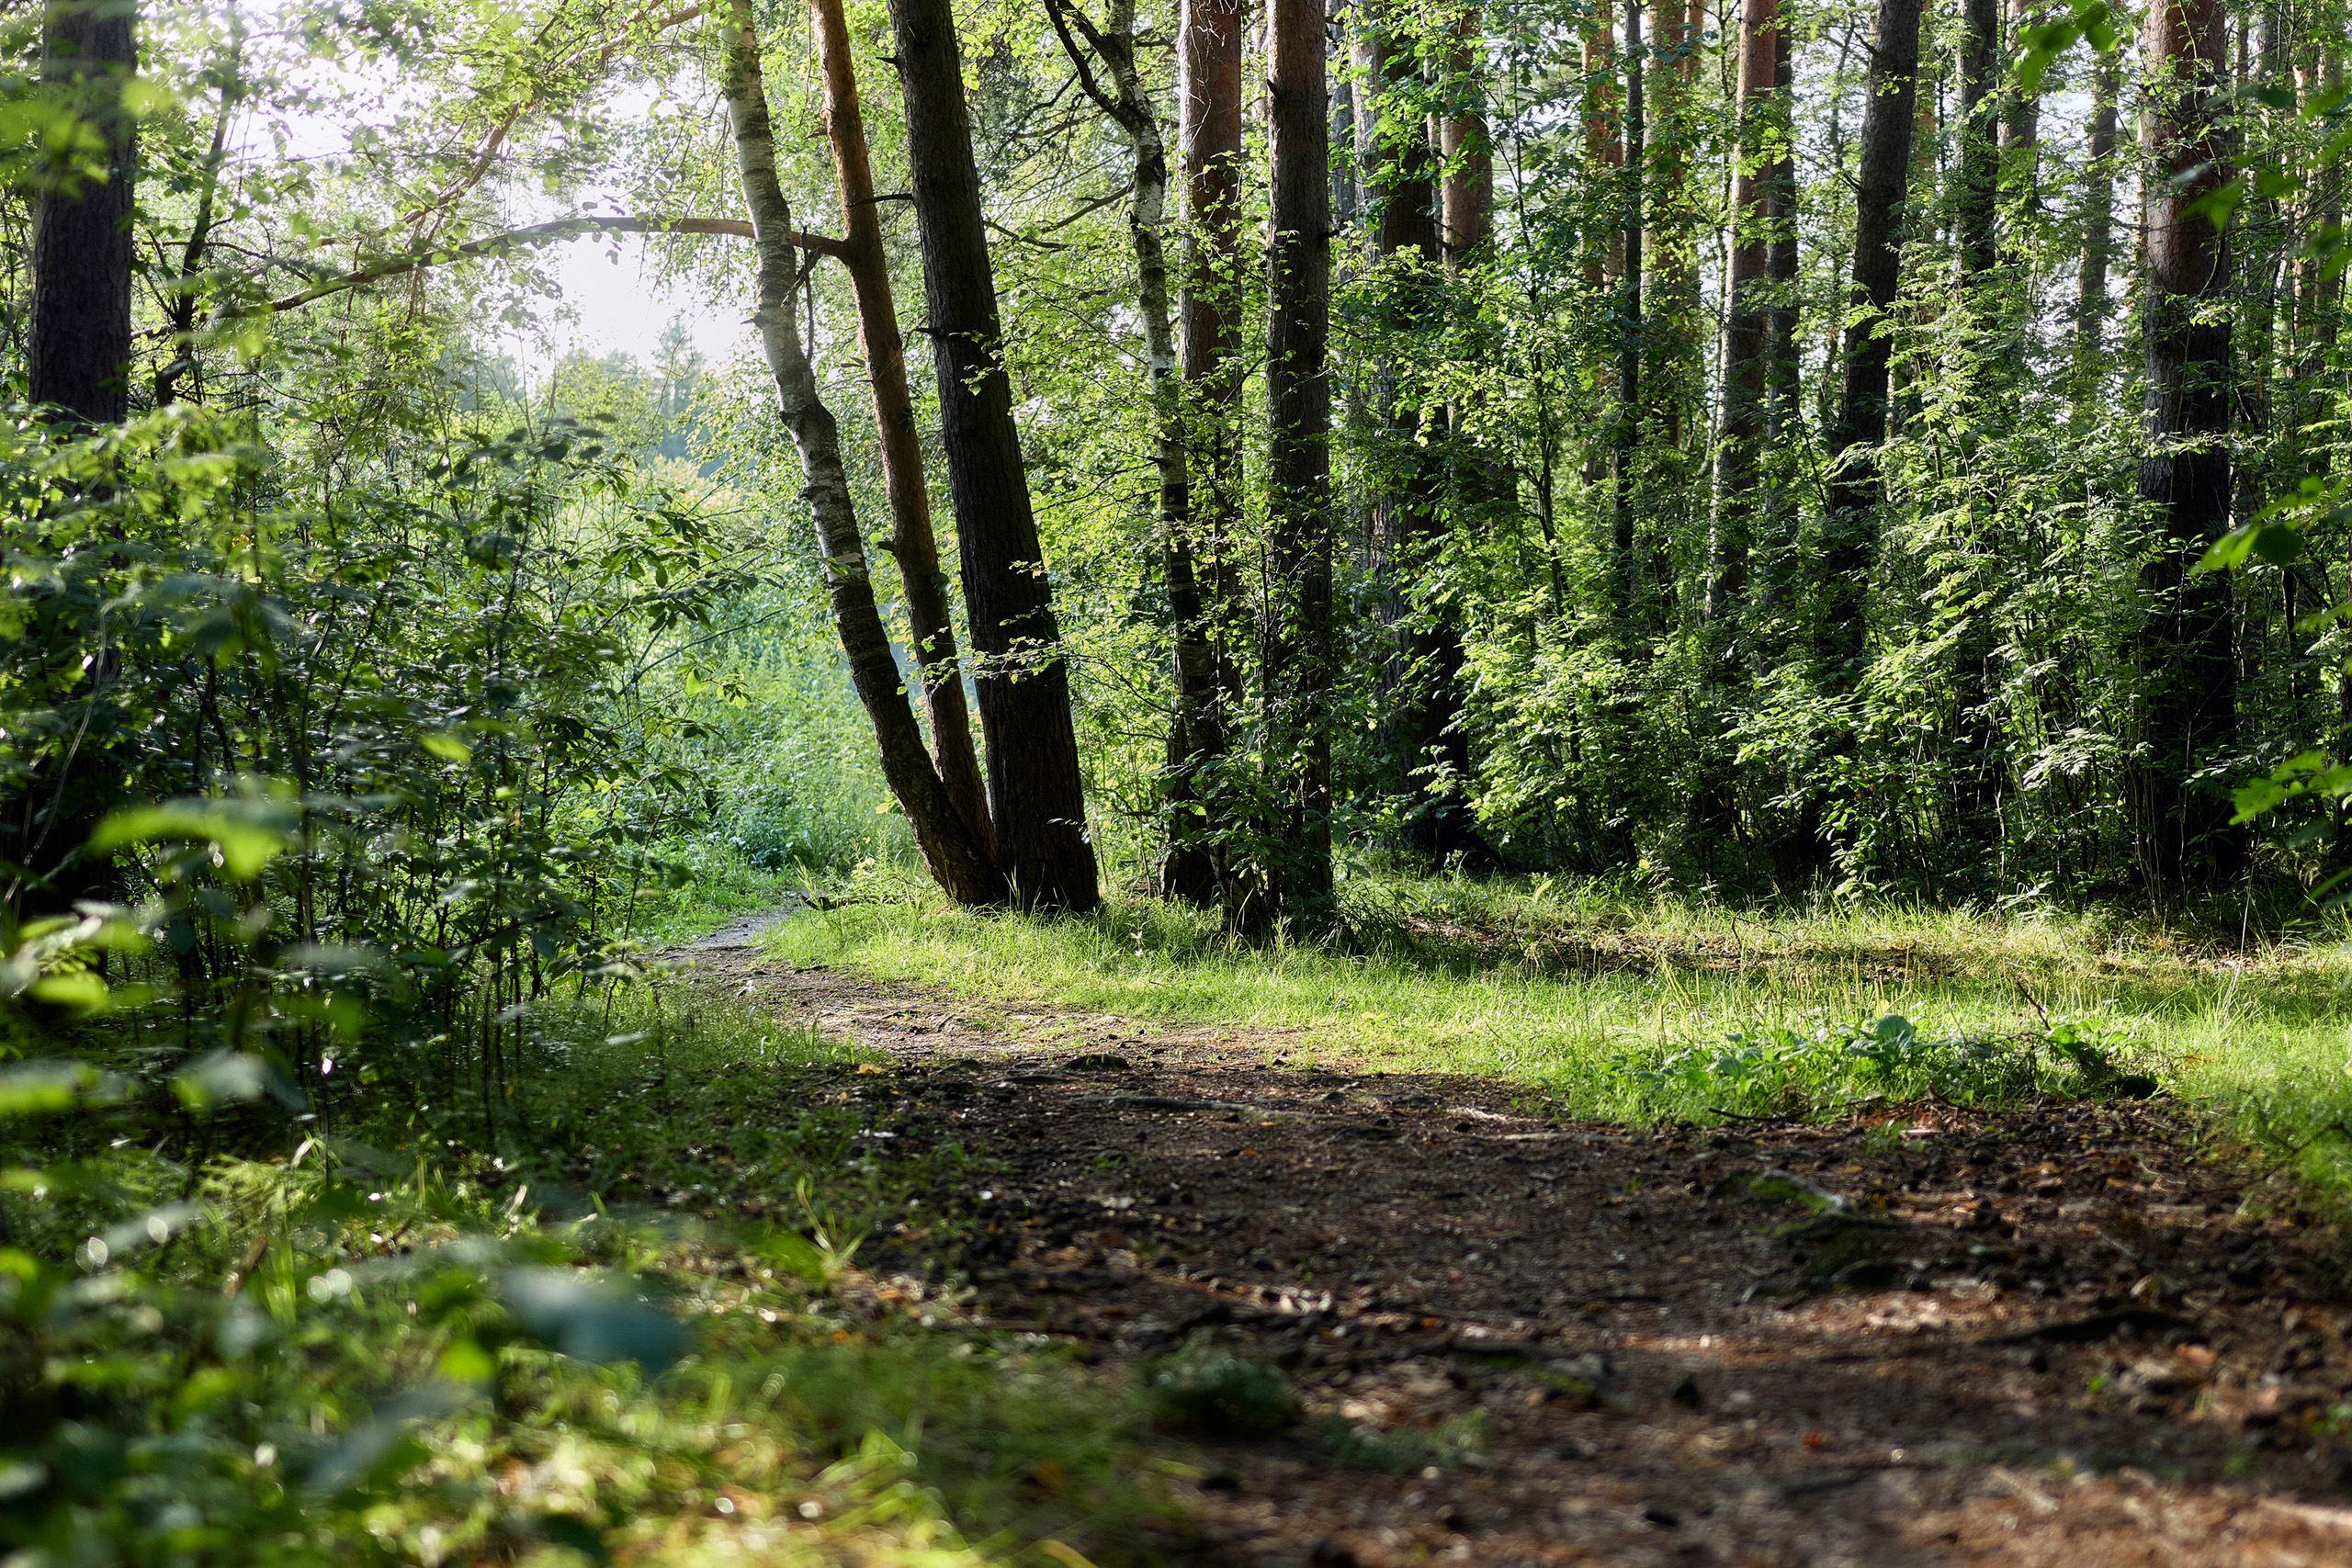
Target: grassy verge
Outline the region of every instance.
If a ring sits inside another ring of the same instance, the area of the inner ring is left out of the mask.
[[[1152,1495],[1142,1396],[1127,1382],[974,1328],[925,1284],[872,1278],[860,1266],[880,1241],[944,1240],[955,1225],[938,1208],[973,1172],[967,1152],[864,1100],[859,1060],[812,1035],[687,993],[638,993],[547,1010],[534,1021],[510,1097],[383,1110],[328,1134],[297,1124],[281,1157],[218,1157],[191,1171],[104,1137],[106,1111],[14,1077],[0,1087],[0,1131],[36,1161],[9,1172],[0,1286],[0,1545],[27,1564],[86,1561],[350,1562],[905,1562],[956,1568],[1149,1561],[1167,1514]]]
[[[2109,915],[1954,910],[1895,905],[1759,911],[1546,880],[1501,883],[1359,881],[1346,885],[1343,930],[1322,944],[1261,947],[1229,940],[1210,918],[1150,900],[1117,900],[1088,919],[1036,919],[957,911],[911,883],[874,889],[871,900],[801,914],[772,935],[779,953],[1008,999],[1031,998],[1159,1021],[1307,1030],[1286,1052],[1294,1059],[1350,1057],[1374,1068],[1498,1075],[1536,1085],[1570,1112],[1603,1117],[1709,1117],[1712,1110],[1908,1089],[1954,1095],[2100,1090],[2144,1075],[2182,1096],[2220,1097],[2280,1130],[2315,1129],[2352,1110],[2345,1063],[2352,1007],[2352,948],[2341,925],[2233,951]],[[1890,1014],[1908,1021],[1910,1033],[1872,1027]]]

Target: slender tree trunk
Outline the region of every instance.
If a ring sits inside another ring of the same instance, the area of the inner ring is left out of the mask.
[[[1193,604],[1181,603],[1178,576],[1170,574],[1171,610],[1181,628],[1190,617],[1211,656],[1211,678],[1204,700],[1193,708],[1186,705],[1182,645],[1176,649],[1178,687],[1170,757],[1171,775],[1195,788],[1227,753],[1238,682],[1231,621],[1238,597],[1231,551],[1238,525],[1241,477],[1238,442],[1241,377],[1238,320],[1243,13],[1239,0],[1185,0],[1182,18],[1179,127],[1189,246],[1179,295],[1179,370],[1190,438],[1186,530],[1179,543],[1192,561]],[[1233,824],[1213,817],[1199,840],[1175,832],[1162,883],[1167,893],[1198,902],[1218,899],[1237,918],[1246,898],[1220,848]]]
[[[1609,171],[1623,171],[1624,145],[1620,119],[1616,49],[1611,17],[1604,7],[1594,14],[1592,27],[1582,39],[1584,154],[1588,180],[1594,189],[1609,189],[1621,184]],[[1608,279],[1616,276],[1622,264],[1622,223],[1597,223],[1584,248],[1584,278],[1589,288],[1598,293]]]
[[[1485,257],[1492,231],[1494,195],[1493,161],[1490,130],[1485,107],[1486,77],[1480,6],[1466,4],[1453,21],[1448,54],[1448,108],[1440,124],[1441,150],[1444,166],[1441,202],[1443,253],[1448,269],[1459,278]]]
[[[752,222],[759,262],[757,303],[752,317],[776,386],[780,412],[797,448],[825,569],[833,615],[855,688],[875,728],[885,778],[904,810],[932,874],[953,897],[968,905],[1000,902],[1005,885],[957,808],[925,750],[876,602],[833,417],[820,399],[815,378],[798,334],[796,294],[800,276],[788,209],[777,175],[774,137],[750,0],[734,0],[728,34],[726,94],[741,187]]]
[[[1774,105],[1781,38],[1778,0],[1745,0],[1740,23],[1730,201],[1730,237],[1722,351],[1722,412],[1716,458],[1714,506],[1702,618],[1725,632],[1709,648],[1710,667],[1721,680],[1735,678],[1728,665],[1737,658],[1731,624],[1736,603],[1745,589],[1758,491],[1759,454],[1765,433],[1770,306],[1771,175],[1769,114]]]
[[[181,251],[175,276],[168,286],[163,302],[168,331],[164,359],[153,377],[153,403],[160,409],[178,400],[181,378],[198,367],[197,327],[204,295],[203,277],[210,263],[210,243],[217,224],[220,174],[225,164],[229,130],[243,94],[242,56],[244,28],[242,14],[232,6],[228,15],[229,36],[220,89],[220,100],[204,163],[194,220]]]
[[[893,532],[887,547],[899,565],[932,734],[932,751],[941,782],[985,859],[994,856],[993,831],[964,690],[951,610],[948,578],[941,566],[922,449],[874,187],[851,45],[841,0],[811,0],[811,18],[824,80],[824,112],[843,217],[843,261],[854,291]]]
[[[2005,101],[1999,133],[2002,190],[2013,194],[2018,209],[2030,209],[2038,205],[2040,93],[2017,84]],[[2008,0],[2012,56],[2021,46],[2026,30],[2042,24],[2044,13],[2038,0]]]
[[[2116,143],[2121,70],[2120,56],[2109,53],[2097,60],[2092,114],[2088,131],[2082,217],[2082,235],[2074,316],[2075,369],[2081,387],[2077,400],[2078,419],[2092,416],[2098,405],[2096,388],[2104,378],[2104,325],[2109,310],[2109,276],[2112,243]]]
[[[1958,48],[1960,147],[1954,168],[1952,208],[1957,255],[1963,288],[1984,283],[1996,263],[1996,212],[2000,166],[1996,87],[2000,68],[2001,11],[1998,0],[1964,0],[1962,30]]]
[[[2221,0],[2156,0],[2148,12],[2142,51],[2152,81],[2141,134],[2152,169],[2147,179],[2144,410],[2147,450],[2140,464],[2139,492],[2157,531],[2154,552],[2141,572],[2150,611],[2134,660],[2144,680],[2143,755],[2132,769],[2132,791],[2142,871],[2158,897],[2174,897],[2187,881],[2232,875],[2244,861],[2226,798],[2187,782],[2197,770],[2223,760],[2236,732],[2230,575],[2191,570],[2207,548],[2229,525],[2231,493],[2228,293],[2231,269],[2227,238],[2195,204],[2229,177],[2226,141],[2215,119],[2226,57],[2226,11]]]
[[[1001,347],[1002,338],[950,0],[891,0],[915,206],[920,229],[945,454],[957,521],[968,622],[980,663],[976,678],[998,861],[1022,906],[1088,911],[1099,902],[1096,861],[1088,833],[1066,665],[1031,503]]]
[[[1424,395],[1426,377],[1406,371],[1438,344],[1444,301],[1439,174],[1427,131],[1414,51],[1383,16],[1367,12],[1360,19],[1372,39],[1377,129],[1366,187],[1375,204],[1390,369],[1379,378],[1377,412],[1384,430],[1378,485],[1390,492],[1395,535],[1387,553],[1395,587],[1398,689],[1388,739],[1396,766],[1396,793],[1408,802],[1407,841],[1423,855],[1440,857],[1483,849],[1464,795],[1471,763],[1462,719],[1464,653],[1457,606],[1445,593],[1430,592],[1448,533],[1444,468],[1451,442],[1443,411]],[[1464,220],[1477,224],[1465,191],[1458,199]]]
[[[1286,922],[1311,927],[1328,919],[1331,896],[1329,694],[1333,680],[1332,528],[1329,489],[1328,340],[1329,222],[1322,12],[1318,0],[1268,0],[1267,30],[1270,53],[1270,278],[1267,335],[1269,621],[1266,641],[1267,754],[1283,818],[1273,858],[1276,912]]]
[[[1776,446],[1788,446],[1800,439],[1802,378],[1798,347],[1800,263],[1799,239],[1800,193],[1794,153],[1794,51],[1785,19],[1775,50],[1772,104],[1765,130],[1772,151],[1765,179],[1770,237],[1768,249],[1769,307],[1767,325],[1767,375],[1766,440]],[[1771,482],[1767,500],[1772,543],[1779,549],[1793,512],[1786,482]],[[1769,575],[1762,587],[1769,597],[1773,587]]]
[[[1167,784],[1170,845],[1162,868],[1162,886],[1168,894],[1205,905],[1217,897],[1221,857],[1202,801],[1201,777],[1226,749],[1216,660],[1193,552],[1188,451],[1163,234],[1170,179],[1164,140],[1136,69],[1134,0],[1113,0],[1106,26],[1099,29],[1071,0],[1048,0],[1049,13],[1084,87],[1128,138],[1135,158],[1130,228],[1154,416],[1159,530],[1173,626],[1173,693]]]
[[[1885,319],[1899,288],[1901,221],[1914,114],[1921,0],[1879,0],[1856,191],[1856,224],[1837,410],[1825,439],[1835,467],[1829,481],[1818,560],[1822,589],[1816,607],[1815,649],[1826,690],[1850,693],[1858,682],[1864,651],[1867,583],[1876,553],[1876,512],[1883,492],[1876,452],[1887,430],[1890,348]]]
[[[1621,272],[1618,322],[1618,401],[1615,412],[1611,559],[1617,611],[1631,635],[1643,593],[1637,552],[1636,478],[1642,430],[1641,378],[1643,360],[1642,241],[1645,157],[1644,51],[1639,0],[1626,0],[1623,15],[1625,70],[1624,156],[1620,181]]]
[[[40,192],[36,199],[29,262],[31,286],[28,390],[32,402],[60,409],[79,425],[118,424],[128,417],[131,348],[135,121],[122,103],[124,90],[137,70],[134,0],[47,0],[42,17],[43,83],[63,94],[79,118],[96,130],[104,148],[100,172],[71,175]]]

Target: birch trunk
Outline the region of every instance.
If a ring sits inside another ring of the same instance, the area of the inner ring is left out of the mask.
[[[1168,750],[1169,853],[1160,872],[1163,892],[1203,905],[1217,901],[1224,880],[1221,847],[1201,785],[1227,750],[1215,655],[1193,547],[1190,479],[1182,392],[1171,313],[1165,238],[1170,169],[1159,120],[1142,85],[1136,65],[1134,0],[1113,0],[1106,25],[1099,29],[1070,0],[1047,0],[1049,15],[1086,90],[1127,137],[1134,156],[1133,199],[1129,220],[1155,425],[1158,529],[1173,627],[1172,678],[1174,697]],[[1099,62],[1108,85],[1098,78],[1091,61]]]
[[[759,256],[754,322],[777,389],[779,410],[799,456],[836,626],[857,693],[874,726],[885,778],[905,813],[933,876],[960,903],[985,904],[1002,901],[1005,885],[949,795],[925,750],[876,604],[833,417],[822,402],[798,333],[795,303],[798,254],[790,242],[790,213],[777,176],[773,129],[749,0],[734,0],[727,39],[726,94],[741,182]]]

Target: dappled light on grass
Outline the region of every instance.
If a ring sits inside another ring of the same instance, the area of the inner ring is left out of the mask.
[[[1398,1070],[1500,1074],[1531,1084],[1574,1114],[1658,1120],[1777,1108],[1750,1092],[1832,1035],[1848,1072],[1832,1084],[1810,1069],[1794,1073],[1828,1091],[1789,1109],[1826,1110],[1868,1093],[1935,1092],[1996,1100],[2041,1093],[2110,1094],[2134,1088],[2257,1107],[2283,1127],[2322,1128],[2352,1100],[2342,1072],[2352,1005],[2352,951],[2334,922],[2304,939],[2259,941],[2243,955],[2110,915],[1944,910],[1898,903],[1757,911],[1548,878],[1487,883],[1356,880],[1344,885],[1342,928],[1321,942],[1254,944],[1227,934],[1214,918],[1154,901],[1120,900],[1088,918],[1043,919],[956,910],[909,885],[797,917],[770,936],[780,957],[854,964],[887,977],[935,981],[993,998],[1035,998],[1165,1021],[1315,1030],[1298,1051]],[[1909,1031],[1900,1047],[1853,1049],[1890,1016]]]

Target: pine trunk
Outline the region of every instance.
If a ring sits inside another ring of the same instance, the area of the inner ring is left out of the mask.
[[[1714,505],[1702,619],[1724,630],[1709,649],[1710,669],[1717,680],[1731,680],[1737,653],[1730,626],[1746,582],[1758,495],[1759,457],[1765,431],[1770,307],[1771,173],[1766,140],[1775,98],[1781,36],[1777,0],[1745,0],[1741,17],[1736,93],[1725,316],[1722,347],[1722,407],[1715,468]]]
[[[2082,217],[2082,236],[2074,317],[2075,370],[2084,386],[2076,406],[2085,415],[2095,412],[2098,402],[2095,388],[2104,378],[2104,325],[2109,310],[2109,276],[2112,245],[2116,142],[2121,73],[2120,60],[2112,54],[2100,57],[2096,68],[2092,117],[2088,131]]]
[[[1311,928],[1329,920],[1331,894],[1329,695],[1333,681],[1332,524],[1329,489],[1328,341],[1329,242],[1328,153],[1322,11],[1317,0],[1268,0],[1270,193],[1269,311],[1267,329],[1269,618],[1266,639],[1267,756],[1282,816],[1272,860],[1274,914],[1287,924]]]
[[[968,623],[979,661],[976,681],[998,861],[1022,907],[1085,911],[1100,902],[1096,863],[1087,828],[1069,682],[1001,353],[1001,332],[950,0],[892,0],[891,12],[902,85],[913,198],[921,236],[944,447],[958,530]]]
[[[1642,431],[1641,375],[1643,365],[1643,212],[1645,158],[1644,52],[1639,0],[1626,0],[1624,13],[1625,100],[1623,161],[1619,179],[1621,266],[1617,322],[1618,381],[1613,446],[1612,561],[1615,608],[1629,637],[1639,638],[1634,626],[1642,608],[1643,590],[1637,549],[1636,481]]]
[[[2147,183],[2143,412],[2148,449],[2140,463],[2139,493],[2156,532],[2155,552],[2141,571],[2149,616],[2137,640],[2136,661],[2144,683],[2143,753],[2133,767],[2132,795],[2142,872],[2157,897],[2175,897],[2187,881],[2217,879],[2237,871],[2244,853],[2223,795],[2188,782],[2197,771],[2224,759],[2235,733],[2231,577],[2193,571],[2207,548],[2229,526],[2231,496],[2228,296],[2231,268],[2227,237],[2196,204],[2229,178],[2225,142],[2215,119],[2225,66],[2226,11],[2221,0],[2160,0],[2149,11],[2142,47],[2152,79],[2142,139],[2153,166]]]
[[[1880,0],[1868,82],[1869,97],[1861,130],[1854,240],[1837,407],[1825,440],[1833,460],[1817,560],[1821,590],[1815,608],[1815,650],[1826,691],[1847,694],[1858,683],[1865,647],[1867,584],[1876,552],[1876,512],[1883,494],[1876,450],[1887,431],[1890,343],[1883,332],[1900,283],[1900,222],[1909,166],[1921,0]]]
[[[67,178],[37,197],[31,240],[28,390],[31,402],[62,411],[74,423],[86,426],[120,423],[129,414],[134,240],[132,229],[136,123],[122,103],[124,90],[136,70],[135,8],[120,0],[49,0],[43,10],[41,73],[44,85],[62,96],[104,141],[104,173]]]

